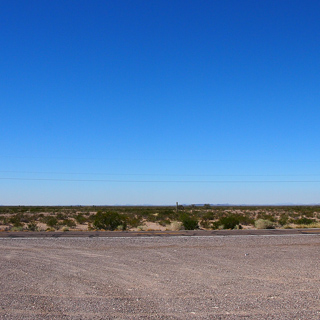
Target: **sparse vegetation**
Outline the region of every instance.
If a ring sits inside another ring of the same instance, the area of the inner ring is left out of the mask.
[[[60,223],[59,221],[59,225],[65,226],[71,228],[76,226],[76,222],[74,220],[66,218],[67,219],[63,219]]]
[[[37,207],[19,206],[0,206],[0,231],[7,230],[26,230],[30,231],[47,230],[132,230],[150,230],[148,223],[153,223],[157,226],[169,230],[178,230],[182,229],[191,230],[199,228],[204,229],[265,228],[308,228],[320,226],[320,206],[215,206],[207,204],[201,205],[179,206],[177,211],[175,206],[106,206],[102,207],[90,206],[85,207],[75,206],[47,207],[41,206]]]
[[[122,227],[119,229],[126,230],[127,225],[125,216],[118,214],[120,213],[109,211],[111,212],[103,212],[99,211],[95,216],[93,222],[93,226],[97,229],[110,230],[112,231],[118,229],[120,225]]]
[[[194,230],[199,228],[198,223],[198,219],[195,218],[185,213],[183,214],[182,214],[180,219],[181,219],[182,224],[185,230]]]
[[[47,224],[48,227],[53,228],[57,228],[58,224],[58,219],[56,217],[52,216],[48,216],[44,218],[43,217],[43,221]]]
[[[309,225],[315,222],[315,220],[313,219],[305,218],[307,217],[302,217],[302,218],[295,220],[291,221],[294,223],[300,225]]]
[[[87,222],[87,220],[83,213],[80,213],[76,215],[75,218],[76,222],[80,224],[85,224],[83,223]]]
[[[229,215],[221,218],[213,224],[214,229],[235,229],[238,225],[238,229],[240,225],[241,216],[237,215]]]
[[[38,231],[38,227],[36,222],[30,222],[27,226],[27,230],[32,231]]]

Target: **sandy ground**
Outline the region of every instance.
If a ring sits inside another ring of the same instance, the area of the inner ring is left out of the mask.
[[[319,270],[320,235],[308,235],[183,237],[87,238],[14,239],[4,238],[0,239],[0,272],[1,276],[0,297],[0,319],[245,319],[320,319],[320,274]]]

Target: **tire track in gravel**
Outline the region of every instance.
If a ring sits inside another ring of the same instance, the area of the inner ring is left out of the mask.
[[[319,267],[320,237],[316,235],[300,236],[268,237],[242,237],[135,238],[73,239],[5,239],[0,241],[1,272],[0,301],[0,319],[73,319],[238,319],[242,318],[259,319],[319,319],[320,312],[319,293],[320,282]]]

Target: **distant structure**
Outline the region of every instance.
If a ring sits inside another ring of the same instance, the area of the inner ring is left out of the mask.
[[[183,205],[179,205],[177,201],[176,204],[176,212],[178,212],[178,210],[184,210],[184,206]]]

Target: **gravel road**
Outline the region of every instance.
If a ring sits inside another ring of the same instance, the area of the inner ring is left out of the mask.
[[[0,319],[84,319],[261,319],[320,319],[320,274],[319,270],[320,242],[320,235],[295,235],[273,236],[252,236],[178,237],[98,238],[52,238],[48,239],[36,238],[0,238],[0,273],[1,277],[0,294]]]

